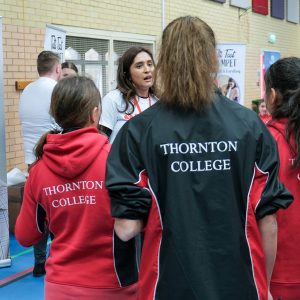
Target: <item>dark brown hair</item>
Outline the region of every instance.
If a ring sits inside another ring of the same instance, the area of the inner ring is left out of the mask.
[[[229,89],[230,87],[230,82],[234,83],[233,84],[233,87],[232,88],[237,87],[235,80],[233,78],[229,78],[228,81],[227,85],[227,89]]]
[[[38,55],[37,62],[37,69],[40,76],[42,76],[52,71],[54,67],[56,64],[60,64],[60,59],[59,55],[51,51],[43,51]]]
[[[78,69],[74,63],[73,62],[69,62],[67,61],[61,64],[62,69],[69,68],[67,69],[71,69],[74,70],[78,75]]]
[[[286,135],[285,137],[295,155],[295,160],[294,167],[300,167],[300,59],[296,57],[288,57],[279,60],[270,66],[270,67],[265,74],[265,92],[267,96],[270,94],[272,87],[276,92],[277,100],[272,108],[271,113],[273,119],[288,118],[288,122],[286,130]],[[292,149],[290,142],[290,137],[293,135],[295,139],[296,149]]]
[[[133,83],[131,79],[130,70],[131,65],[132,65],[135,58],[139,53],[144,52],[148,54],[151,58],[154,65],[154,61],[152,53],[147,49],[143,47],[138,46],[134,46],[125,51],[119,60],[117,72],[117,87],[123,95],[124,100],[126,105],[124,110],[121,112],[126,112],[130,105],[133,111],[129,112],[130,115],[134,110],[134,106],[131,100],[136,94],[136,90]],[[149,94],[155,95],[155,89],[154,84],[149,90]]]
[[[64,130],[67,131],[71,129],[75,129],[82,128],[89,124],[93,109],[101,104],[101,98],[100,93],[92,79],[81,76],[70,76],[64,78],[57,83],[52,93],[50,109],[50,114],[58,125]],[[41,158],[43,154],[43,147],[46,142],[47,136],[50,133],[59,133],[55,131],[51,131],[44,134],[39,141],[35,149],[36,160]]]
[[[195,110],[200,110],[213,101],[215,86],[214,81],[218,68],[218,62],[215,48],[216,44],[213,30],[203,21],[197,17],[185,16],[176,19],[169,24],[163,32],[159,56],[155,72],[155,76],[160,88],[158,96],[162,102],[173,107],[176,106],[186,110],[190,109]]]

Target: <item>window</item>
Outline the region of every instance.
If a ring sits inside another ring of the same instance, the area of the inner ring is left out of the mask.
[[[102,97],[116,87],[116,77],[118,62],[118,60],[126,50],[132,46],[138,45],[147,48],[154,54],[155,48],[154,46],[155,36],[149,36],[111,32],[107,32],[98,30],[74,28],[65,26],[61,27],[67,31],[66,41],[65,60],[73,62],[77,67],[79,71],[79,74],[89,76],[92,78],[99,89]]]
[[[92,78],[99,89],[102,96],[108,92],[108,84],[107,67],[108,63],[105,59],[105,55],[108,51],[109,43],[107,40],[73,37],[74,36],[66,36],[66,45],[65,60],[73,62],[78,68],[79,74],[88,76]]]

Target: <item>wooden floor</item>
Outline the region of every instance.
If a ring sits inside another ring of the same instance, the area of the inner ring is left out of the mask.
[[[33,248],[25,248],[19,245],[14,236],[10,234],[10,254],[12,261],[11,267],[4,268],[0,268],[0,299],[3,300],[44,300],[44,277],[37,278],[32,276],[32,271],[34,259],[33,254]]]

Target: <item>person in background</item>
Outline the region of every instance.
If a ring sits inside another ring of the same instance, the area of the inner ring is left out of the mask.
[[[279,178],[288,189],[293,193],[295,200],[289,208],[285,211],[278,211],[277,215],[278,229],[278,246],[276,259],[271,281],[271,291],[275,300],[296,300],[300,299],[300,233],[299,229],[300,223],[300,119],[300,59],[295,57],[287,57],[279,60],[269,67],[265,75],[265,100],[267,107],[271,114],[272,120],[266,124],[277,143],[280,160]]]
[[[153,105],[157,100],[155,93],[153,73],[155,67],[152,54],[148,49],[141,47],[135,46],[128,49],[119,60],[117,75],[117,89],[110,92],[103,98],[103,110],[100,122],[100,129],[108,136],[111,143],[113,142],[120,129],[125,123],[127,121]]]
[[[164,30],[155,75],[160,85],[159,101],[146,111],[130,120],[122,127],[112,146],[107,163],[106,185],[111,199],[111,209],[115,222],[115,233],[124,241],[129,240],[143,229],[145,233],[141,259],[139,283],[139,299],[145,300],[220,299],[259,300],[273,299],[268,288],[276,252],[277,230],[275,213],[280,208],[286,208],[294,198],[278,180],[279,161],[275,142],[265,126],[259,119],[256,113],[215,92],[215,79],[218,69],[214,32],[206,23],[197,17],[185,16],[172,21]]]
[[[266,104],[264,100],[260,100],[262,101],[259,101],[258,108],[258,114],[260,118],[264,123],[265,124],[267,124],[272,118],[270,114],[267,109]]]
[[[153,74],[155,65],[152,53],[148,49],[138,46],[134,46],[125,51],[119,60],[117,72],[117,88],[106,95],[103,99],[103,109],[100,122],[100,131],[108,136],[110,143],[112,143],[122,126],[130,119],[139,114],[156,103],[157,99],[155,95],[154,79]],[[142,246],[142,235],[135,236],[137,255],[137,262],[140,263],[140,254]]]
[[[63,78],[69,76],[77,76],[78,74],[78,69],[74,63],[70,62],[65,62],[61,64],[62,70],[61,78]]]
[[[35,160],[34,151],[35,146],[42,135],[49,130],[57,128],[57,126],[53,119],[49,114],[49,110],[52,92],[54,87],[61,76],[61,68],[60,59],[58,55],[50,51],[43,51],[38,55],[37,62],[37,70],[40,78],[31,83],[26,87],[21,95],[20,100],[19,114],[21,123],[23,138],[23,144],[25,155],[25,162],[28,166],[28,170]],[[34,245],[34,255],[35,263],[33,271],[33,276],[37,277],[45,274],[45,270],[46,252],[48,236],[46,231],[44,237],[38,244]]]
[[[59,81],[53,91],[50,109],[50,113],[63,131],[50,131],[41,138],[35,150],[37,160],[31,168],[25,187],[23,203],[16,224],[16,239],[23,245],[27,247],[38,242],[43,237],[43,233],[47,227],[54,237],[50,247],[50,254],[46,262],[45,295],[45,300],[66,300],[70,299],[91,300],[97,299],[114,300],[136,300],[136,291],[137,271],[133,272],[130,263],[135,261],[135,256],[130,254],[127,250],[127,243],[123,243],[120,250],[114,240],[113,229],[114,223],[110,213],[110,201],[104,184],[106,160],[110,147],[107,138],[99,133],[97,127],[99,123],[100,111],[100,93],[92,80],[85,77],[75,76],[70,76]]]

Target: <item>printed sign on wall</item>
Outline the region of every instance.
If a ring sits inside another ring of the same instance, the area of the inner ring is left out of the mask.
[[[284,19],[284,0],[271,0],[271,16],[275,18],[282,19]]]
[[[6,146],[5,139],[4,104],[4,92],[3,69],[3,51],[2,28],[2,18],[0,15],[0,217],[0,268],[7,267],[11,265],[11,260],[9,257],[9,247],[8,208],[7,186],[6,183]]]
[[[264,76],[268,68],[274,63],[278,60],[280,59],[280,52],[278,51],[270,50],[272,51],[264,50],[263,49],[261,56],[261,85],[260,83],[261,89],[261,98],[265,97],[264,96]]]
[[[217,45],[217,53],[219,61],[219,70],[217,78],[217,83],[223,95],[227,97],[231,100],[239,103],[244,105],[244,91],[245,69],[245,51],[246,49],[245,44],[237,44],[223,43]]]
[[[252,11],[260,14],[267,15],[268,15],[268,0],[252,0]]]
[[[65,42],[66,38],[66,31],[60,28],[52,26],[47,24],[46,27],[44,49],[47,50],[51,51],[60,55],[61,61],[62,62],[64,62]]]
[[[251,0],[231,0],[230,3],[230,5],[242,8],[247,9],[250,7],[251,7]]]
[[[287,21],[295,23],[299,23],[299,0],[287,0]]]
[[[2,17],[0,17],[0,179],[5,182],[6,182],[6,153],[5,132],[5,127],[4,108],[4,90],[3,69],[3,49],[2,28]],[[1,206],[0,204],[0,208],[1,210]]]

